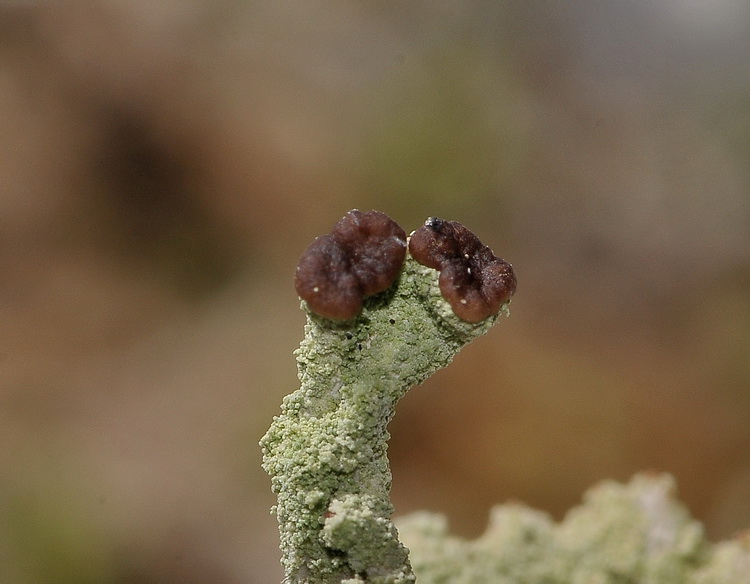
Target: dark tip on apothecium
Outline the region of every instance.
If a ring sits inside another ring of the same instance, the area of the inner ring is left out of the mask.
[[[390,287],[399,274],[406,255],[406,234],[398,224],[382,212],[352,210],[335,224],[330,234],[317,237],[301,257],[295,275],[295,288],[298,294],[316,314],[330,319],[343,320],[354,318],[361,310],[364,298],[385,290]]]
[[[430,217],[423,226],[410,235],[409,252],[415,260],[426,266],[440,271],[439,285],[442,296],[448,301],[455,314],[466,322],[477,323],[497,313],[516,291],[517,283],[511,264],[498,257],[471,232],[459,222]]]

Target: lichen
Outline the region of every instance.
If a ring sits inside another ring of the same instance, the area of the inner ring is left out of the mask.
[[[473,325],[457,318],[438,290],[438,272],[407,258],[399,278],[389,289],[366,300],[362,312],[354,319],[341,322],[320,317],[302,305],[307,314],[304,339],[296,353],[301,388],[283,399],[282,411],[261,441],[265,470],[269,473],[278,502],[274,509],[280,525],[282,563],[288,581],[315,584],[350,580],[384,584],[397,584],[415,581],[406,549],[400,542],[391,518],[393,509],[389,499],[391,476],[386,454],[388,435],[387,426],[394,414],[395,405],[411,386],[421,383],[436,370],[447,365],[464,345],[491,329],[497,315]]]
[[[449,536],[447,522],[443,516],[421,512],[400,519],[397,523],[402,539],[411,551],[411,561],[420,584],[682,584],[750,584],[750,546],[748,541],[739,539],[714,545],[706,540],[702,527],[674,497],[674,480],[668,475],[638,474],[626,486],[608,480],[590,490],[579,507],[572,509],[560,523],[556,523],[547,515],[518,504],[499,505],[492,510],[487,531],[474,541]]]
[[[451,536],[444,516],[421,512],[393,523],[390,499],[391,476],[387,458],[388,426],[397,403],[406,392],[449,363],[461,348],[490,329],[498,317],[497,313],[475,324],[459,318],[441,293],[438,272],[407,256],[400,274],[389,288],[366,298],[360,313],[346,321],[319,316],[303,301],[307,319],[304,338],[296,352],[300,388],[284,398],[280,412],[261,441],[264,468],[269,474],[277,502],[273,509],[278,518],[285,582],[299,584],[401,584],[418,582],[428,584],[750,584],[750,536],[714,545],[707,541],[700,525],[674,497],[674,482],[668,475],[638,475],[626,486],[608,480],[587,493],[583,503],[557,524],[547,515],[518,504],[494,507],[486,533],[472,542]],[[508,312],[506,303],[499,314]]]

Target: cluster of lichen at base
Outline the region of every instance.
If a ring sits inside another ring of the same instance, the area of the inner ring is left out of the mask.
[[[375,584],[399,584],[414,581],[407,550],[399,541],[391,517],[393,510],[389,499],[391,476],[386,454],[388,435],[387,425],[394,413],[395,405],[411,386],[421,383],[436,370],[447,365],[464,345],[489,330],[498,317],[494,316],[474,325],[458,319],[440,293],[436,272],[408,258],[398,279],[389,289],[366,300],[363,311],[354,320],[339,322],[322,318],[308,311],[305,337],[296,353],[301,388],[284,398],[281,416],[277,416],[261,441],[265,470],[269,473],[277,500],[275,510],[280,526],[282,561],[288,581],[301,583],[368,582]]]
[[[588,492],[582,505],[570,511],[562,522],[556,524],[548,515],[519,504],[509,504],[493,508],[486,532],[476,540],[470,541],[450,536],[444,516],[422,512],[397,520],[402,539],[411,551],[410,558],[420,584],[750,584],[750,541],[738,539],[713,545],[706,541],[701,524],[692,518],[684,507],[673,498],[674,482],[668,475],[637,475],[627,486],[610,481],[601,484]]]

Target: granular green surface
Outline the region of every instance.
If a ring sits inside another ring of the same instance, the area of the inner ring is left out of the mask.
[[[608,480],[586,493],[583,504],[569,512],[562,522],[556,523],[547,515],[518,504],[499,505],[492,510],[487,531],[476,540],[470,541],[450,536],[444,516],[424,512],[411,515],[397,522],[402,539],[409,548],[412,564],[421,584],[750,584],[750,541],[747,537],[712,545],[705,539],[702,527],[674,497],[674,480],[668,475],[639,474],[625,486]]]

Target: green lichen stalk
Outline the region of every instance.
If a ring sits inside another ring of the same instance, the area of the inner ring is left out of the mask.
[[[279,500],[274,509],[280,526],[282,561],[288,583],[370,582],[376,584],[396,584],[416,581],[405,549],[391,520],[393,509],[389,498],[391,479],[387,456],[388,424],[393,417],[395,405],[411,386],[421,383],[438,369],[447,365],[464,345],[487,332],[497,319],[496,315],[474,325],[458,319],[438,290],[438,273],[407,257],[401,275],[389,289],[366,300],[361,315],[344,322],[322,318],[307,310],[305,337],[296,353],[301,388],[284,398],[282,409],[261,441],[264,458],[263,466],[272,478],[272,488]]]

